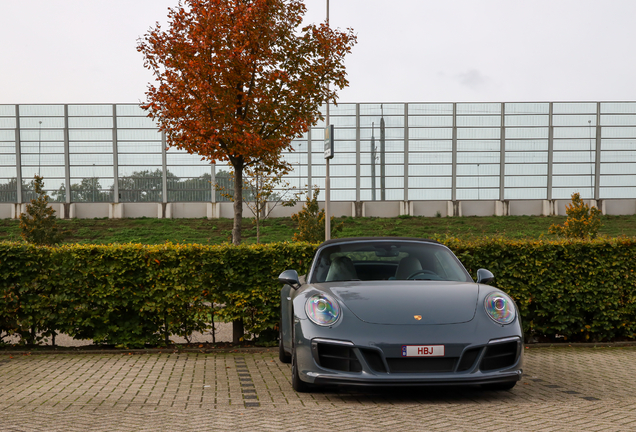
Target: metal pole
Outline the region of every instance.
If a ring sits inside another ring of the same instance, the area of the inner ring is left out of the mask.
[[[403,198],[405,202],[409,201],[409,142],[409,106],[407,102],[404,105],[404,163],[404,196]]]
[[[600,200],[600,178],[601,172],[600,168],[601,160],[601,128],[601,103],[598,101],[597,106],[596,139],[595,166],[594,198],[597,202],[598,207],[598,200]]]
[[[325,240],[330,240],[331,238],[330,208],[330,162],[329,157],[326,161],[325,193]],[[329,111],[329,100],[327,100],[326,111],[326,125],[329,129],[330,126]],[[328,27],[329,25],[329,0],[326,0],[326,21]]]
[[[16,125],[15,132],[15,146],[17,171],[16,174],[16,198],[17,204],[22,204],[23,199],[22,182],[22,167],[21,154],[20,131],[20,122],[19,105],[16,104],[15,107]],[[19,212],[16,212],[17,217]]]
[[[211,175],[211,201],[212,203],[216,203],[216,179],[215,170],[216,166],[213,162],[211,165],[210,163],[211,169],[210,173]]]
[[[70,204],[72,199],[72,194],[70,172],[70,148],[69,127],[69,123],[68,106],[66,103],[64,106],[65,125],[64,126],[64,147],[65,169],[65,174],[66,192],[65,203]],[[64,217],[69,219],[69,215],[65,213]],[[70,207],[67,207],[67,210],[70,210]]]
[[[505,130],[505,103],[501,103],[501,126],[500,139],[499,162],[499,201],[505,201],[505,155],[506,151]]]
[[[554,134],[553,117],[553,103],[550,101],[549,106],[548,144],[548,161],[547,196],[547,200],[551,201],[553,196],[552,192],[553,168],[553,158],[554,154],[553,149]]]
[[[380,132],[380,178],[381,198],[381,202],[386,200],[386,148],[385,140],[386,142],[385,122],[383,116],[383,107],[381,103],[381,109]]]
[[[376,150],[375,146],[374,127],[374,122],[372,122],[372,126],[371,149],[371,175],[372,201],[376,201]]]
[[[118,149],[117,126],[117,119],[116,106],[114,103],[112,107],[113,123],[112,135],[113,155],[113,177],[114,175],[113,184],[113,203],[119,203],[119,197],[118,158]]]
[[[161,138],[162,140],[162,200],[161,202],[165,205],[168,201],[168,195],[167,174],[168,169],[167,166],[167,155],[166,148],[167,146],[166,133],[162,132]]]
[[[451,193],[451,200],[454,204],[457,199],[456,191],[457,179],[457,126],[456,103],[453,103],[453,118],[452,141],[452,170]]]
[[[360,121],[360,105],[358,102],[356,105],[356,202],[360,202],[360,192],[361,186],[360,182],[361,174],[361,144]]]
[[[41,127],[42,121],[39,121],[39,126],[38,145],[38,176],[41,176]]]
[[[592,133],[591,120],[588,120],[589,140],[589,145],[590,167],[590,199],[595,199],[594,186],[594,158],[593,153],[594,151],[592,145]]]

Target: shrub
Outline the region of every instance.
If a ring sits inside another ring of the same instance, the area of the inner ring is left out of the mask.
[[[594,206],[591,207],[582,201],[579,193],[572,194],[572,202],[566,206],[567,219],[563,225],[552,224],[549,229],[550,233],[569,238],[590,238],[594,239],[602,225],[600,210]]]
[[[320,243],[325,241],[325,211],[319,209],[318,198],[320,192],[320,188],[314,188],[313,195],[311,199],[307,196],[306,202],[302,209],[291,217],[293,221],[297,223],[299,232],[293,234],[293,241],[298,242]],[[331,216],[331,237],[334,238],[337,233],[343,230],[344,223],[334,224],[335,217]]]
[[[26,207],[26,214],[20,214],[20,225],[22,237],[28,242],[40,245],[53,245],[58,243],[62,240],[63,235],[56,223],[55,211],[48,206],[49,202],[49,197],[43,189],[43,178],[35,174],[33,182],[34,190],[38,197],[32,200]]]

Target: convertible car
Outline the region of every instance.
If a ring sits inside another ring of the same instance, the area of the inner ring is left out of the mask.
[[[488,285],[495,277],[486,269],[478,270],[476,283],[453,253],[446,246],[431,240],[400,238],[350,238],[325,241],[318,249],[306,278],[300,278],[295,270],[285,270],[278,278],[284,285],[281,291],[281,315],[279,357],[282,362],[291,363],[292,385],[296,391],[305,392],[318,385],[480,385],[493,390],[510,390],[522,376],[523,335],[519,314],[514,301],[501,290]]]

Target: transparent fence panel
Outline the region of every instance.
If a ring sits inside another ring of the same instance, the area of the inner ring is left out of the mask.
[[[333,200],[379,200],[383,192],[386,199],[433,200],[464,199],[472,200],[569,198],[574,191],[600,199],[629,198],[636,187],[636,102],[521,102],[517,103],[344,103],[330,106],[330,123],[335,125],[335,158],[330,161]],[[29,186],[34,174],[44,175],[47,190],[54,201],[81,202],[202,202],[226,199],[215,188],[216,183],[232,190],[232,181],[226,164],[213,165],[199,156],[174,149],[164,150],[165,142],[156,124],[138,104],[29,104],[17,105],[0,105],[0,202],[17,202],[22,191],[22,203],[32,194]],[[283,180],[300,189],[309,183],[324,188],[324,121],[292,142],[293,151],[284,151],[280,157],[292,167]]]

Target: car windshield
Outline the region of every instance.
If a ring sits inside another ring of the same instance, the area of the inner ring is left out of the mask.
[[[438,244],[414,241],[402,241],[378,240],[376,241],[363,241],[330,245],[323,248],[319,251],[312,266],[311,283],[316,283],[342,281],[425,280],[468,282],[472,280],[460,262],[448,248]]]

